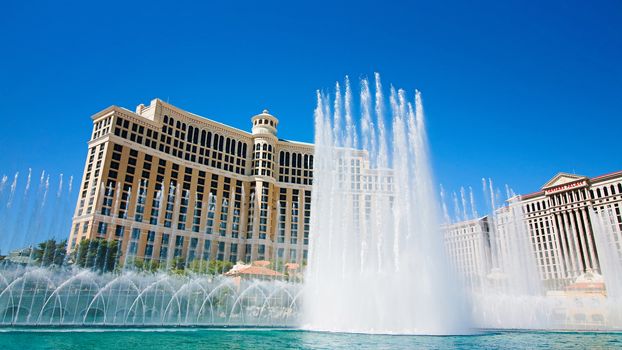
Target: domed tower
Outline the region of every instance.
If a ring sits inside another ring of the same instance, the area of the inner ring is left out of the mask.
[[[252,117],[252,128],[253,146],[251,156],[251,174],[254,178],[250,185],[249,196],[249,208],[247,238],[247,247],[252,244],[251,252],[245,252],[253,260],[263,260],[273,256],[272,247],[275,217],[276,217],[274,187],[276,183],[275,176],[275,156],[276,151],[278,119],[265,110],[261,113]]]
[[[266,109],[262,113],[252,117],[252,132],[254,144],[252,158],[252,175],[257,176],[262,176],[274,178],[274,162],[275,146],[278,139],[276,135],[277,131],[278,119],[269,113]]]

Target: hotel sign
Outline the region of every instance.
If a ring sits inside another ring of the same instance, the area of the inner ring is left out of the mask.
[[[545,194],[550,194],[554,193],[568,190],[580,187],[587,186],[587,181],[585,180],[581,180],[581,181],[569,183],[557,186],[547,189],[545,189]]]

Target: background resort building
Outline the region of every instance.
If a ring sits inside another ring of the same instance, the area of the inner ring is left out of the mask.
[[[491,268],[499,267],[507,252],[504,241],[514,234],[520,234],[521,230],[508,231],[512,220],[520,220],[534,253],[540,276],[547,288],[552,289],[569,285],[586,272],[602,273],[601,269],[595,233],[599,228],[598,215],[605,214],[607,227],[599,227],[613,237],[608,243],[622,255],[622,171],[591,178],[573,174],[559,173],[544,185],[541,190],[530,194],[517,196],[509,205],[496,210],[494,215],[475,220],[460,222],[445,226],[444,233],[449,256],[458,270],[469,279],[483,279]],[[509,207],[518,206],[520,215],[513,215]]]
[[[92,116],[93,132],[89,142],[85,167],[69,240],[69,249],[74,249],[81,240],[97,238],[121,241],[122,259],[138,257],[147,261],[167,261],[175,258],[232,261],[278,260],[303,264],[308,252],[313,159],[313,145],[277,139],[278,120],[266,111],[251,118],[253,130],[249,133],[187,112],[155,98],[149,106],[139,105],[134,112],[114,105]]]
[[[467,283],[472,286],[482,282],[490,271],[491,267],[491,256],[489,218],[485,215],[484,217],[460,222],[453,224],[443,226],[445,237],[445,243],[449,258],[452,264],[460,275],[465,277]]]

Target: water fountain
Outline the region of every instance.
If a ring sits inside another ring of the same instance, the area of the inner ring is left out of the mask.
[[[572,297],[547,294],[541,283],[523,213],[513,191],[506,186],[506,205],[490,179],[483,181],[484,196],[489,204],[490,245],[487,249],[491,262],[481,277],[461,276],[452,269],[445,251],[440,218],[457,221],[478,219],[473,188],[465,187],[448,195],[443,188],[438,203],[430,164],[421,96],[417,91],[410,102],[405,91],[392,88],[386,99],[377,73],[373,82],[362,78],[358,106],[347,76],[343,91],[338,83],[334,98],[318,92],[315,114],[315,154],[309,263],[303,284],[276,279],[260,280],[225,276],[215,256],[185,254],[182,262],[170,244],[164,241],[160,264],[152,264],[136,256],[134,232],[136,218],[127,215],[128,202],[133,207],[144,205],[147,183],[140,183],[138,194],[130,197],[131,188],[101,188],[103,201],[119,216],[103,215],[111,227],[122,221],[126,230],[77,248],[76,254],[66,254],[63,241],[70,229],[69,221],[75,200],[71,178],[46,173],[4,176],[0,180],[0,246],[4,255],[19,247],[0,267],[0,326],[43,325],[68,326],[233,326],[292,327],[337,332],[404,334],[463,334],[477,328],[622,329],[622,264],[620,230],[613,217],[618,214],[603,205],[590,213],[607,290],[606,297]],[[182,207],[193,195],[170,184],[165,196],[160,188],[152,198],[157,218],[170,220],[172,234],[178,230]],[[219,230],[210,223],[218,206],[231,211],[239,210],[227,200],[219,200],[210,193],[201,204],[207,214],[206,235]],[[603,322],[591,323],[569,319],[559,310],[583,310],[587,308],[605,310]],[[274,238],[280,235],[282,208],[277,204]],[[118,246],[115,239],[128,234],[128,244]],[[283,259],[275,249],[272,260]],[[276,268],[285,273],[285,264]],[[49,242],[37,248],[36,243]]]
[[[43,171],[37,189],[33,192],[30,170],[24,185],[18,172],[10,182],[5,175],[0,184],[0,239],[6,258],[0,265],[0,326],[233,326],[291,327],[297,324],[301,291],[301,284],[280,280],[262,280],[223,276],[217,268],[210,267],[213,259],[190,261],[188,257],[183,264],[189,268],[185,271],[176,271],[172,252],[166,255],[163,263],[156,266],[138,264],[131,242],[124,247],[115,244],[114,235],[109,236],[108,241],[91,241],[86,245],[79,245],[74,254],[66,254],[66,245],[63,241],[70,229],[71,205],[74,201],[71,180],[64,184],[62,174],[58,178],[58,187],[51,185],[50,175]],[[112,188],[105,188],[112,206],[120,206],[121,191],[114,192]],[[188,199],[188,192],[169,198],[171,205],[178,207],[181,200]],[[138,204],[145,199],[140,195],[130,199],[128,190],[127,201],[132,200]],[[208,199],[208,210],[213,210],[215,197],[210,195]],[[111,224],[116,220],[128,220],[126,212],[123,217],[111,218]],[[163,199],[157,194],[158,210]],[[128,231],[119,234],[133,234],[131,224]],[[125,256],[125,264],[117,258],[121,255]],[[44,247],[37,246],[38,242],[46,242]]]
[[[0,325],[21,326],[165,326],[241,326],[290,327],[296,324],[301,289],[299,285],[282,281],[245,280],[220,276],[190,275],[183,276],[167,273],[144,274],[130,271],[119,274],[108,273],[100,274],[89,270],[79,269],[56,271],[43,268],[21,268],[0,271]]]
[[[385,102],[379,75],[375,74],[374,98],[367,79],[361,80],[360,103],[360,118],[354,118],[351,87],[346,77],[344,97],[338,83],[332,107],[329,96],[318,92],[315,114],[315,160],[311,226],[313,234],[311,241],[309,264],[306,276],[303,327],[314,330],[373,333],[426,334],[453,334],[467,332],[470,326],[466,300],[459,291],[459,284],[449,268],[443,247],[442,236],[437,219],[437,204],[428,156],[424,117],[420,93],[415,93],[414,102],[409,102],[405,91],[392,88],[389,98],[389,113],[385,113]],[[391,116],[391,124],[385,124],[384,114]]]

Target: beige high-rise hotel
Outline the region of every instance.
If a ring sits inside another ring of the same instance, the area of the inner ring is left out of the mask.
[[[275,260],[304,263],[308,252],[313,160],[313,145],[277,138],[278,119],[265,110],[251,119],[253,130],[249,133],[187,112],[155,98],[149,106],[139,105],[134,112],[113,105],[92,116],[93,130],[88,146],[85,168],[69,240],[69,248],[73,250],[81,240],[95,238],[116,239],[122,242],[122,259],[132,256],[149,261],[162,261],[174,258],[235,261]]]

